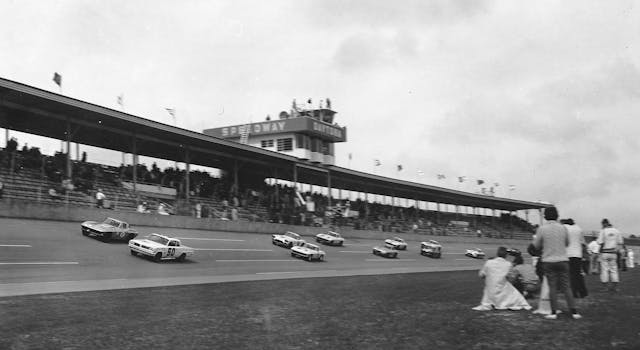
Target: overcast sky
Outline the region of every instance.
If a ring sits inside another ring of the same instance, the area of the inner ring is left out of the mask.
[[[125,112],[173,125],[165,107],[176,108],[176,125],[193,131],[261,120],[289,109],[292,101],[331,99],[338,124],[348,126],[348,142],[336,146],[336,165],[418,182],[475,192],[497,183],[497,196],[556,203],[562,217],[573,217],[584,229],[597,229],[603,216],[628,233],[640,233],[640,167],[638,163],[640,123],[640,1],[536,1],[424,0],[370,1],[331,0],[317,1],[128,1],[1,1],[0,77],[59,93],[52,79],[54,71],[62,74],[62,94],[119,110],[117,95],[123,95]]]

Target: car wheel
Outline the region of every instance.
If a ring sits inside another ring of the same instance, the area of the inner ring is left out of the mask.
[[[162,254],[163,253],[159,252],[154,256],[154,261],[157,262],[161,262],[162,258]]]
[[[343,246],[344,242],[340,241],[338,244],[338,246]]]
[[[286,248],[290,248],[289,249],[293,247],[293,242],[289,242],[286,246],[288,247]]]
[[[101,242],[108,243],[111,241],[111,233],[105,233],[105,235],[104,233],[101,239],[103,241]]]
[[[88,236],[88,232],[84,230],[81,230],[82,235],[84,236]]]
[[[309,255],[308,257],[308,261],[311,262],[313,259],[313,255]]]
[[[184,253],[180,255],[176,260],[179,262],[184,262],[186,258],[186,254]]]
[[[324,255],[320,255],[318,258],[319,261],[324,261]]]
[[[292,251],[291,256],[295,258],[296,256]]]
[[[136,252],[133,250],[130,251],[130,252],[132,256],[137,256],[137,252]]]
[[[134,234],[129,234],[127,240],[127,242],[130,241],[130,240],[135,238],[137,236]]]

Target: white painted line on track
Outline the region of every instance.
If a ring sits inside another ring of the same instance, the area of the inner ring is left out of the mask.
[[[260,275],[267,275],[284,274],[303,273],[308,273],[311,271],[284,271],[282,272],[260,272],[255,274]],[[313,270],[312,272],[316,273],[323,272],[334,272],[337,270]]]
[[[260,249],[245,249],[225,248],[227,249],[221,248],[194,248],[194,250],[199,251],[242,251],[261,252],[271,252],[274,250]]]
[[[392,261],[396,262],[409,261],[416,261],[416,259],[366,259],[365,261],[379,262],[380,261]]]
[[[456,259],[454,260],[461,261],[473,261],[478,260],[483,261],[485,260],[477,259],[467,258],[465,259]]]
[[[338,252],[345,253],[372,253],[369,251],[340,251]]]
[[[228,239],[208,238],[199,238],[181,237],[177,237],[178,239],[185,240],[193,240],[212,241],[222,241],[239,242],[243,242],[246,240],[234,239]]]
[[[0,244],[0,247],[33,247],[30,245],[24,245],[16,244],[18,245],[4,244]]]
[[[251,260],[248,259],[244,260],[214,260],[217,262],[300,262],[303,260],[299,260],[287,259],[288,260],[280,259],[274,259],[270,260],[266,259],[257,259]]]
[[[0,262],[0,265],[75,265],[80,264],[77,262]]]
[[[345,247],[352,246],[371,246],[371,244],[344,244]]]

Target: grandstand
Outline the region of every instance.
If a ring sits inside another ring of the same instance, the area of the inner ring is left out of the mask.
[[[549,204],[486,196],[378,176],[335,166],[330,160],[318,162],[311,148],[308,156],[300,158],[247,144],[247,135],[236,135],[243,143],[181,129],[37,89],[0,78],[0,126],[8,131],[13,130],[60,139],[66,143],[68,152],[45,156],[35,148],[18,150],[18,145],[8,141],[1,153],[0,181],[4,182],[4,201],[29,201],[49,205],[91,208],[95,206],[95,194],[98,188],[106,195],[109,209],[134,212],[142,202],[147,202],[147,208],[154,209],[162,203],[175,215],[226,220],[260,221],[296,225],[319,225],[389,232],[412,232],[420,234],[494,237],[499,238],[529,238],[534,226],[513,214],[519,211],[544,208]],[[72,142],[133,154],[133,164],[114,167],[70,158],[68,151]],[[167,168],[161,171],[154,163],[149,170],[145,164],[138,164],[138,155],[186,163],[186,170]],[[451,205],[478,213],[477,208],[490,209],[491,215],[429,210],[428,203]],[[414,206],[383,204],[368,200],[368,195],[378,195],[413,201]],[[293,131],[317,136],[328,132],[323,142],[327,143],[337,131],[327,131],[328,125],[319,132],[302,127]],[[314,115],[335,114],[331,109],[323,108],[298,117],[304,122],[314,123]],[[190,170],[190,164],[219,169],[222,175],[215,177],[203,172]],[[359,197],[354,201],[334,196],[334,190],[344,190],[357,193]],[[321,192],[302,192],[303,185],[314,186]],[[357,215],[342,216],[342,210],[348,209]],[[294,133],[289,139],[306,139]],[[333,148],[326,146],[322,152]],[[305,201],[312,201],[310,208]],[[268,132],[263,137],[272,137]]]

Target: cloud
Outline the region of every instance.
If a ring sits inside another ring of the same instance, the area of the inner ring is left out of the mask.
[[[479,14],[487,11],[491,3],[490,1],[458,0],[433,0],[429,1],[417,0],[388,1],[382,0],[366,1],[362,0],[330,0],[312,2],[308,10],[309,15],[316,24],[323,26],[339,26],[364,25],[372,27],[405,25],[410,24],[429,25],[456,22]]]

